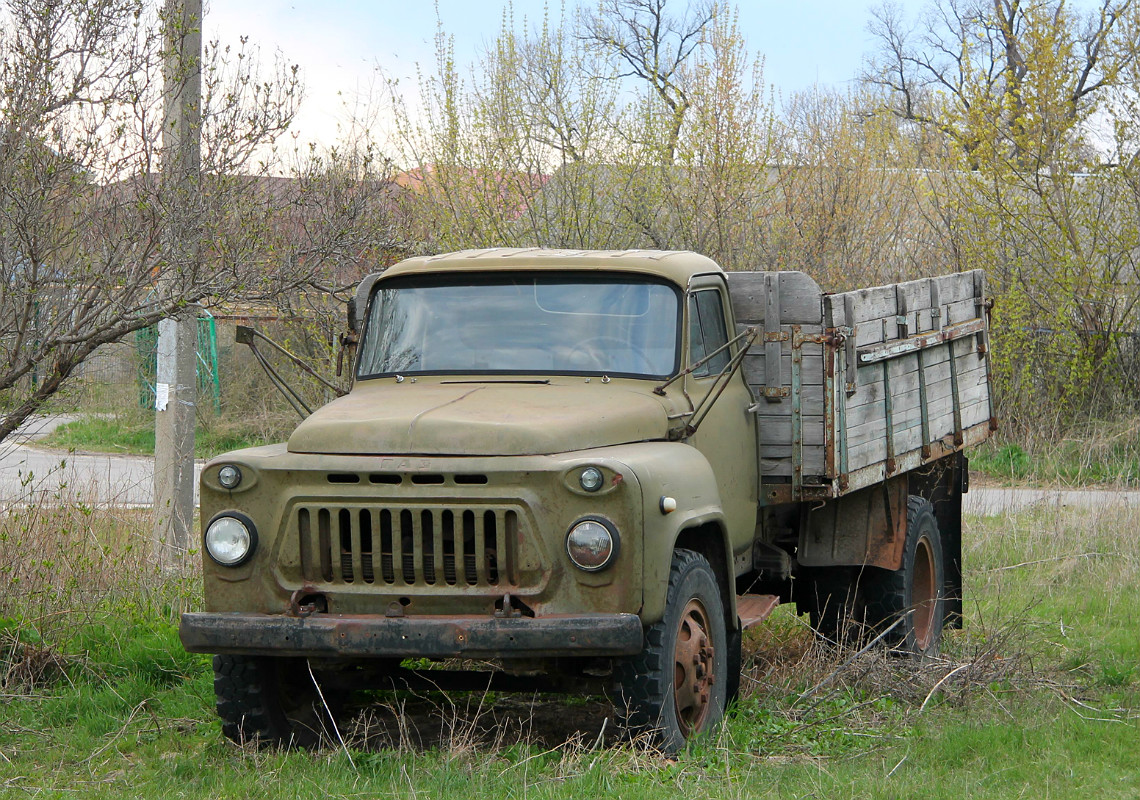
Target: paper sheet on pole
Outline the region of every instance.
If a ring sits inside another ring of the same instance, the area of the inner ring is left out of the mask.
[[[158,411],[165,411],[169,401],[169,384],[165,383],[156,383],[155,409]]]

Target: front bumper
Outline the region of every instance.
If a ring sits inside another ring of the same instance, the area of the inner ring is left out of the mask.
[[[354,657],[501,658],[635,655],[643,649],[643,632],[640,618],[634,614],[597,614],[559,615],[531,618],[498,618],[482,616],[404,616],[317,614],[307,617],[243,613],[203,613],[183,613],[179,635],[186,650],[198,653],[320,657]]]

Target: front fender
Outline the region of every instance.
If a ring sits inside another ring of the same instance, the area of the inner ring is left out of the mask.
[[[645,625],[651,625],[663,618],[673,550],[680,535],[689,529],[705,528],[718,540],[710,549],[724,554],[723,562],[711,564],[725,586],[727,619],[734,626],[737,614],[731,567],[732,550],[717,483],[711,466],[703,454],[688,444],[677,442],[655,442],[624,446],[617,456],[637,477],[642,489],[643,511],[643,605],[640,617]],[[675,511],[665,512],[662,507],[663,498],[672,498],[676,503]]]

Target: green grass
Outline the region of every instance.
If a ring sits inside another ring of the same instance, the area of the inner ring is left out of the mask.
[[[346,726],[353,749],[309,753],[242,750],[223,740],[215,715],[208,659],[183,652],[175,634],[178,608],[198,605],[194,580],[170,580],[122,556],[132,538],[121,529],[146,522],[122,517],[92,525],[89,537],[107,543],[87,557],[89,574],[58,588],[56,596],[29,617],[9,592],[0,605],[0,675],[10,679],[0,693],[0,795],[60,797],[234,797],[677,798],[813,797],[842,798],[1130,798],[1140,796],[1140,592],[1140,542],[1135,511],[1056,509],[968,521],[964,554],[967,602],[965,630],[949,632],[942,661],[923,665],[871,653],[840,669],[841,659],[816,645],[802,620],[784,608],[745,641],[749,667],[742,700],[719,733],[671,761],[621,742],[598,748],[595,728],[565,744],[545,739],[543,724],[580,711],[583,703],[502,695],[470,696],[428,697],[444,713],[427,729],[428,747],[402,741],[386,749],[369,745]],[[475,716],[505,723],[521,714],[521,734],[483,740],[472,734]],[[16,680],[15,666],[35,654],[57,664],[32,686]],[[89,611],[80,611],[89,584],[108,587]],[[29,571],[22,585],[33,596],[47,591]],[[57,530],[60,519],[39,518],[34,529]],[[12,646],[17,633],[26,645],[18,659]],[[50,616],[54,627],[35,624]]]
[[[113,416],[88,416],[60,426],[48,436],[38,442],[38,446],[76,451],[153,455],[155,446],[154,416],[141,411]],[[195,439],[195,457],[208,458],[234,449],[270,443],[259,431],[247,429],[230,421],[216,421],[209,425],[198,424]]]
[[[1119,421],[1091,423],[1067,436],[1046,436],[1013,440],[999,432],[998,437],[970,451],[970,463],[972,468],[992,478],[1007,482],[1033,481],[1041,483],[1071,485],[1105,484],[1132,487],[1140,486],[1140,419],[1127,419]]]

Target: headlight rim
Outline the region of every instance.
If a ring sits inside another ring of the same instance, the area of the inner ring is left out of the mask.
[[[251,560],[258,547],[258,538],[257,527],[248,516],[240,512],[232,510],[227,510],[215,514],[203,529],[202,536],[202,546],[204,551],[214,563],[222,567],[233,568],[243,566]],[[228,562],[220,560],[210,548],[208,536],[210,528],[217,522],[224,518],[231,518],[237,520],[248,531],[250,542],[246,552],[238,561]]]
[[[565,538],[564,547],[568,558],[574,567],[587,573],[599,573],[613,566],[619,558],[621,539],[616,525],[611,521],[598,515],[588,515],[574,521],[567,530]],[[601,564],[596,566],[583,565],[575,559],[570,547],[570,539],[576,529],[587,522],[599,524],[608,532],[611,542],[610,556]]]

